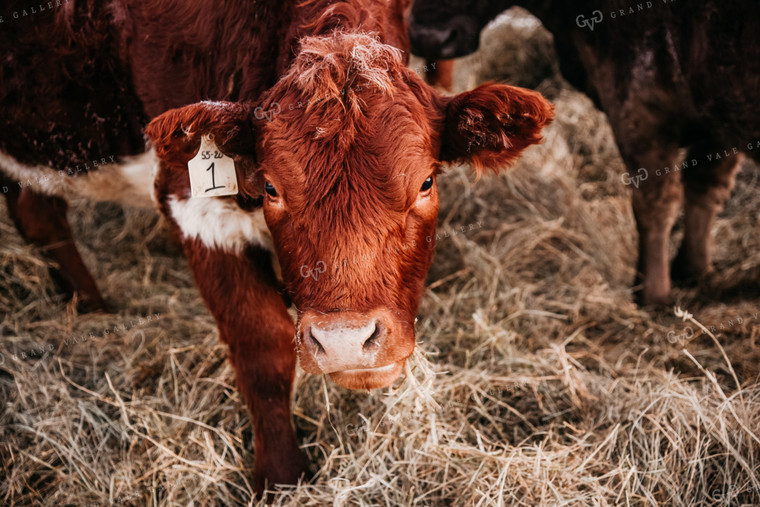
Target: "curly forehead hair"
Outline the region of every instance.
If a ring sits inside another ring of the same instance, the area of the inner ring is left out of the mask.
[[[406,73],[402,50],[381,42],[374,34],[336,32],[329,35],[305,37],[301,41],[300,51],[289,70],[269,92],[264,105],[266,109],[274,107],[283,109],[282,120],[293,121],[293,116],[288,114],[307,115],[315,122],[314,139],[336,140],[342,148],[352,143],[368,110],[372,94],[379,94],[393,99],[395,87],[405,78]],[[303,118],[298,120],[309,121]]]

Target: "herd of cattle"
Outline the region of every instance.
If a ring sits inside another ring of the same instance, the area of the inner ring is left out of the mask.
[[[290,394],[297,358],[306,372],[327,375],[347,388],[370,389],[390,385],[400,374],[415,345],[415,316],[433,254],[438,205],[435,177],[451,163],[469,163],[477,172],[503,170],[529,146],[541,141],[541,131],[553,118],[553,106],[535,91],[491,83],[457,95],[442,94],[407,67],[410,51],[433,61],[457,57],[476,50],[481,29],[502,10],[518,4],[536,15],[553,34],[563,76],[607,113],[629,173],[648,172],[633,188],[633,204],[640,241],[641,303],[658,305],[669,301],[671,277],[694,277],[710,269],[709,229],[731,190],[741,155],[722,156],[731,147],[760,160],[760,122],[755,111],[760,98],[760,3],[706,0],[699,9],[661,0],[647,12],[618,0],[604,2],[419,0],[267,0],[247,2],[164,0],[87,2],[71,0],[24,17],[7,16],[0,28],[0,44],[5,48],[0,65],[0,178],[10,214],[20,233],[57,263],[56,278],[82,309],[102,309],[104,300],[76,249],[66,217],[66,199],[76,195],[159,207],[182,246],[203,299],[215,318],[253,420],[256,452],[255,485],[295,483],[308,469],[291,427]],[[671,268],[668,264],[668,236],[682,200],[685,204],[685,240]],[[322,266],[319,277],[302,276],[303,266]],[[7,13],[26,11],[24,3],[12,0]],[[439,77],[445,81],[450,62],[440,61]],[[597,11],[602,20],[578,23]],[[287,311],[292,304],[298,314],[295,324]]]

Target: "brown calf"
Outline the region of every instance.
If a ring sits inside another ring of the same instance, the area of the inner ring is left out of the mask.
[[[70,179],[85,184],[97,181],[119,194],[131,189],[106,184],[127,181],[124,164],[139,168],[158,160],[152,193],[161,211],[173,224],[202,295],[217,322],[221,339],[228,344],[238,383],[252,415],[255,437],[257,490],[269,483],[294,483],[307,468],[291,427],[290,394],[297,354],[306,372],[330,375],[338,384],[351,388],[378,388],[396,380],[415,345],[414,320],[434,246],[426,238],[435,234],[438,204],[435,179],[445,162],[472,162],[478,171],[503,169],[540,136],[541,128],[552,119],[552,107],[537,93],[502,85],[488,85],[454,97],[442,97],[405,66],[402,2],[386,4],[361,0],[262,3],[229,8],[201,6],[187,0],[176,25],[160,18],[161,8],[178,3],[154,1],[147,7],[112,1],[108,13],[90,12],[94,25],[110,34],[112,56],[125,66],[115,73],[134,76],[121,84],[140,106],[135,122],[157,115],[145,130],[153,149],[139,156],[131,150],[119,150],[121,165],[107,165],[87,174],[61,175],[35,190],[60,195]],[[67,138],[51,138],[17,106],[2,118],[0,169],[15,179],[67,164],[54,148],[73,150],[98,132],[74,129]],[[102,109],[108,127],[129,137],[138,134],[115,120],[120,102],[130,102],[118,92],[110,114]],[[18,149],[20,132],[30,139],[41,139],[50,160]],[[79,292],[98,293],[62,263]],[[78,13],[59,13],[52,25],[66,27]],[[295,326],[287,311],[288,302],[294,303],[298,317]],[[14,210],[34,223],[35,209]],[[113,27],[106,22],[113,11],[119,14]],[[207,190],[229,194],[200,198]],[[89,142],[110,145],[106,135]],[[54,108],[43,113],[58,122]],[[21,94],[30,110],[32,98]],[[0,103],[12,100],[6,92]]]

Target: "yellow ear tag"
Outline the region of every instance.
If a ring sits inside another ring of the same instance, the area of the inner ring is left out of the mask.
[[[191,186],[192,197],[210,197],[234,195],[238,194],[238,188],[234,160],[221,152],[209,136],[203,135],[201,142],[200,149],[193,159],[188,162],[188,169]]]

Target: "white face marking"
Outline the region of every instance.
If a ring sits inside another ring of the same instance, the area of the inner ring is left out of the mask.
[[[75,197],[84,197],[98,201],[111,201],[141,207],[155,207],[153,191],[153,183],[157,165],[157,159],[152,149],[140,155],[122,158],[118,163],[108,163],[112,160],[111,156],[101,158],[96,170],[76,175],[69,175],[64,171],[56,171],[44,166],[29,166],[21,163],[6,153],[0,152],[0,170],[12,178],[24,187],[28,187],[42,194],[59,196],[68,199]],[[107,162],[104,166],[100,164],[103,159]]]
[[[168,200],[170,210],[173,219],[180,229],[185,238],[197,238],[207,247],[220,249],[229,252],[239,254],[249,245],[254,245],[262,247],[272,252],[274,251],[272,238],[264,218],[263,209],[258,209],[252,212],[244,211],[233,201],[227,198],[198,198],[180,199],[173,195]]]

